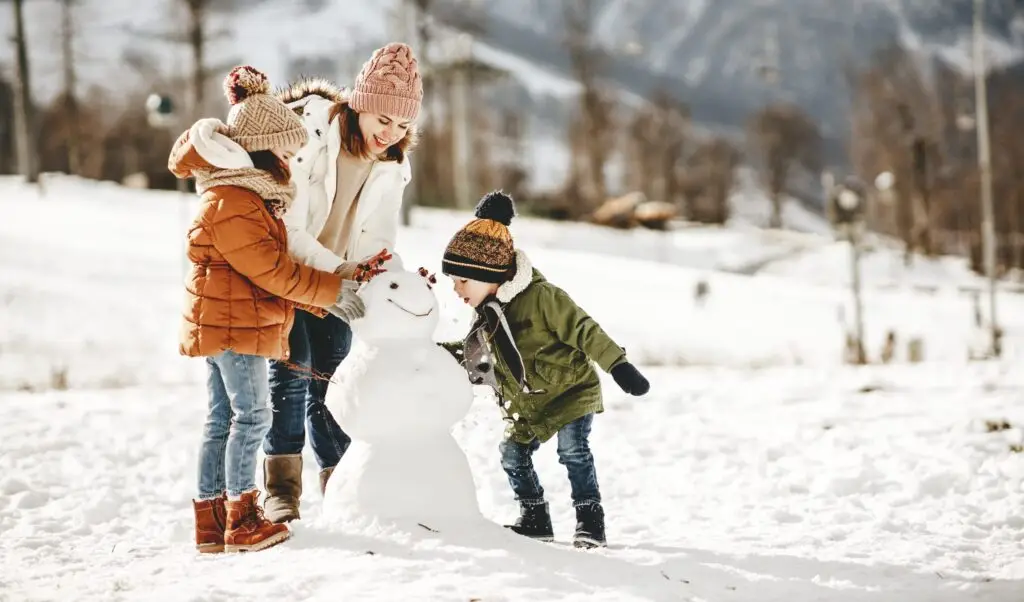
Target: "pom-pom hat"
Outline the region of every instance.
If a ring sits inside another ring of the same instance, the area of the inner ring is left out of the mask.
[[[295,145],[302,147],[308,140],[308,133],[300,117],[272,94],[267,75],[248,65],[235,67],[226,77],[223,83],[225,94],[231,106],[226,122],[229,137],[249,152],[268,150]]]
[[[491,283],[501,283],[508,280],[515,265],[515,250],[513,240],[508,228],[515,213],[514,199],[499,191],[495,191],[484,196],[475,209],[476,218],[454,234],[445,251],[442,263],[442,271],[446,275]]]

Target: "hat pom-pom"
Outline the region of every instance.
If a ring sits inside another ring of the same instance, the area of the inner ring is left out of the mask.
[[[475,212],[476,217],[483,219],[488,219],[499,222],[507,226],[511,225],[512,218],[516,215],[514,202],[512,198],[500,191],[493,191],[484,196],[476,207]]]
[[[237,104],[254,95],[269,93],[270,89],[269,81],[266,75],[253,67],[247,65],[236,67],[226,76],[223,85],[226,97],[231,105]]]

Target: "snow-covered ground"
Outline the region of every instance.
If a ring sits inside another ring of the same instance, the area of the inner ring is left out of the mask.
[[[192,549],[191,495],[206,400],[202,363],[176,356],[184,223],[193,207],[173,193],[144,192],[62,178],[50,181],[41,199],[10,178],[0,184],[0,408],[0,601],[53,600],[558,600],[1015,601],[1024,589],[1024,454],[1014,452],[1024,441],[1024,379],[1017,368],[1022,313],[1013,295],[1000,297],[1011,355],[1005,362],[965,363],[970,304],[957,294],[870,291],[866,302],[873,357],[885,324],[925,337],[928,362],[856,369],[841,366],[837,307],[846,301],[845,289],[807,279],[801,267],[748,277],[719,271],[732,249],[770,259],[779,249],[763,242],[784,236],[738,228],[686,230],[668,235],[612,232],[580,225],[562,228],[527,219],[514,224],[516,239],[544,273],[570,291],[628,350],[654,384],[649,397],[628,399],[606,378],[607,410],[596,422],[592,441],[608,514],[610,549],[587,553],[490,534],[474,542],[426,532],[412,536],[372,530],[334,530],[321,521],[319,493],[307,486],[303,518],[290,542],[261,554],[199,558]],[[481,397],[455,434],[471,462],[483,514],[498,523],[512,518],[515,508],[495,452],[502,425],[488,397]],[[421,210],[399,240],[406,264],[437,268],[441,248],[467,216]],[[538,468],[553,507],[557,537],[565,542],[573,529],[567,482],[550,444],[537,453]],[[468,317],[443,285],[441,337],[455,336]],[[711,287],[703,306],[693,303],[693,288],[703,278]],[[316,483],[315,461],[306,458],[306,484]],[[645,244],[664,244],[669,256],[650,254]],[[821,270],[841,268],[821,254]]]

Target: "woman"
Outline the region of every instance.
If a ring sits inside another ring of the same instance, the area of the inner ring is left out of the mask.
[[[232,107],[225,123],[215,119],[201,119],[178,138],[167,165],[177,178],[194,177],[202,203],[187,235],[190,270],[186,285],[186,303],[180,345],[182,355],[205,358],[208,370],[209,406],[199,459],[198,492],[194,505],[196,546],[200,553],[255,551],[280,543],[290,536],[287,527],[266,521],[259,505],[255,477],[257,451],[270,423],[267,358],[282,359],[289,356],[288,339],[297,303],[331,309],[348,320],[362,314],[361,302],[354,292],[358,285],[332,272],[314,269],[293,260],[287,252],[286,227],[281,217],[295,195],[286,161],[303,146],[308,136],[301,120],[270,92],[266,76],[249,66],[234,68],[223,82]]]
[[[290,162],[299,189],[294,203],[285,216],[293,257],[317,269],[332,272],[348,261],[358,261],[381,251],[394,249],[400,220],[402,195],[412,176],[407,154],[415,142],[414,121],[419,113],[423,92],[416,59],[407,44],[393,43],[378,49],[363,66],[350,93],[345,93],[324,80],[303,80],[279,95],[304,121],[310,141]],[[320,469],[320,491],[324,492],[327,481],[351,441],[324,405],[328,380],[348,354],[352,336],[348,323],[334,316],[319,318],[299,310],[289,341],[292,351],[289,362],[272,362],[269,370],[274,420],[263,446],[266,456],[264,467],[267,517],[276,523],[298,519],[302,484],[302,455],[308,427],[310,445]]]

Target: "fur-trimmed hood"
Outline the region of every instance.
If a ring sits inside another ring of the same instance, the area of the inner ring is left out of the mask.
[[[319,77],[303,77],[287,86],[274,91],[276,96],[287,105],[291,106],[313,95],[318,96],[333,103],[341,102],[347,100],[345,89],[325,78]]]

